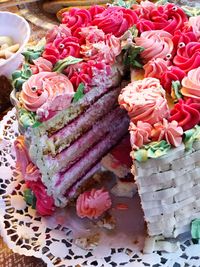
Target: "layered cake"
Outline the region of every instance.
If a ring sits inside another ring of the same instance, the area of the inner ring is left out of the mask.
[[[200,213],[199,199],[199,175],[200,101],[199,87],[200,77],[200,17],[194,15],[197,10],[183,9],[169,2],[164,5],[156,4],[147,1],[129,7],[123,0],[119,6],[109,5],[105,7],[94,6],[88,9],[73,8],[62,15],[62,23],[46,34],[45,43],[30,47],[24,53],[26,61],[21,70],[13,74],[13,83],[15,87],[11,97],[16,108],[21,136],[16,140],[17,164],[28,186],[36,198],[36,208],[42,215],[50,215],[56,207],[65,207],[77,194],[77,190],[88,177],[97,170],[101,159],[110,149],[126,136],[129,128],[133,164],[131,171],[135,178],[139,193],[149,236],[162,238],[175,237],[189,230],[191,221],[198,218]],[[80,217],[96,218],[111,206],[110,197],[106,191],[99,189],[80,195],[77,202],[77,211]],[[119,169],[124,177],[128,175],[127,168]]]

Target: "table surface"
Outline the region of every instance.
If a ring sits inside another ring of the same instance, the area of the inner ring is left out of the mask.
[[[43,267],[47,266],[43,261],[34,257],[28,257],[21,255],[12,252],[3,241],[1,237],[0,238],[0,267]],[[16,1],[10,0],[4,1],[0,0],[0,11],[8,11],[12,12],[17,13],[19,14],[19,10],[17,4],[27,3],[31,1],[31,0],[20,1]],[[32,32],[32,37],[31,35],[32,40],[35,39],[39,38],[40,36],[44,36],[45,32],[45,30],[37,26],[32,23],[30,23],[31,28]],[[2,118],[7,112],[11,107],[12,109],[11,104],[7,109],[0,113],[0,121]],[[52,18],[53,21],[56,18]],[[31,10],[26,10],[29,11]]]

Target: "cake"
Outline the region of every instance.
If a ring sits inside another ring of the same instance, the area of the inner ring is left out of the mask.
[[[200,78],[200,16],[193,16],[193,9],[183,9],[171,3],[161,5],[146,1],[128,7],[125,2],[121,1],[121,6],[109,5],[105,7],[93,6],[88,9],[73,8],[69,11],[62,14],[62,24],[53,28],[46,36],[45,43],[30,47],[24,53],[26,62],[21,69],[13,74],[13,82],[15,89],[10,97],[16,108],[21,136],[16,140],[17,166],[21,171],[28,187],[36,198],[36,209],[43,215],[50,215],[56,207],[63,207],[78,196],[78,189],[99,167],[99,163],[103,157],[108,152],[127,135],[128,128],[130,134],[132,165],[131,171],[135,178],[139,193],[149,236],[161,242],[166,238],[174,238],[190,229],[191,221],[199,218],[199,168],[200,156],[199,152],[200,122],[199,86]],[[77,202],[77,210],[80,217],[95,218],[111,207],[109,194],[102,189],[96,189],[79,195]],[[129,173],[125,167],[122,172],[126,178]]]

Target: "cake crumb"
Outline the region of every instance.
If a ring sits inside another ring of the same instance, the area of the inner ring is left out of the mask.
[[[98,227],[103,228],[110,230],[111,230],[115,229],[116,225],[116,220],[110,213],[106,213],[105,216],[96,223]]]
[[[118,203],[116,206],[117,209],[120,210],[127,210],[128,209],[128,205],[124,203]]]
[[[82,237],[76,238],[74,242],[75,244],[76,245],[82,249],[87,250],[93,250],[99,243],[100,239],[100,235],[99,233],[95,233],[95,234],[85,237]]]
[[[111,190],[111,192],[114,196],[121,197],[126,197],[131,198],[135,195],[137,191],[137,187],[135,183],[131,182],[126,182],[118,180],[116,186],[115,184]]]

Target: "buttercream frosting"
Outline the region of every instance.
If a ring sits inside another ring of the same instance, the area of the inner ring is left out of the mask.
[[[94,218],[96,219],[97,218],[100,216],[111,207],[112,204],[111,199],[108,192],[106,191],[102,188],[103,189],[92,189],[91,191],[87,191],[79,195],[78,200],[77,198],[76,207],[77,215],[82,218],[86,217],[91,219]]]
[[[182,83],[182,87],[181,92],[184,96],[192,98],[199,102],[200,102],[200,67],[198,67],[198,68],[190,70],[187,75],[187,76],[183,78]]]

